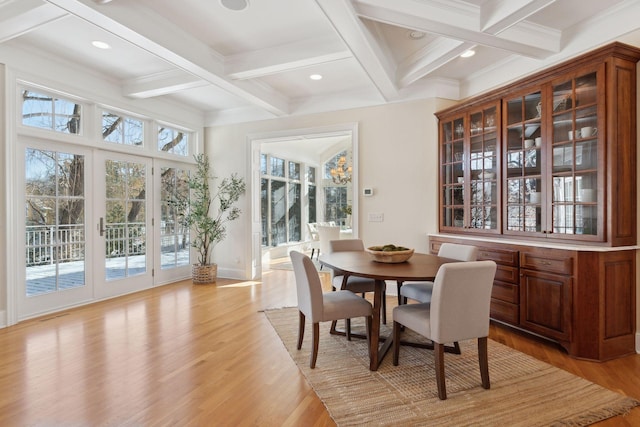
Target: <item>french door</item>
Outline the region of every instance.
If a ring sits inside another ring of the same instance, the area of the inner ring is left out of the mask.
[[[87,221],[91,216],[91,205],[89,197],[92,184],[92,176],[86,173],[92,159],[90,150],[74,147],[32,142],[22,148],[18,155],[18,164],[24,165],[24,174],[16,192],[18,201],[17,206],[24,206],[24,217],[18,218],[24,232],[24,238],[16,242],[18,251],[25,254],[23,267],[18,272],[18,318],[23,318],[50,311],[52,307],[61,308],[80,304],[93,298],[93,263],[87,250],[89,239]]]
[[[152,186],[152,163],[150,159],[88,149],[76,146],[38,141],[30,141],[21,145],[17,161],[24,166],[24,173],[16,193],[17,206],[24,206],[25,215],[18,218],[19,227],[24,230],[24,240],[17,242],[18,253],[25,253],[24,263],[18,272],[17,318],[21,319],[151,287],[153,283],[154,234],[152,230],[153,195]]]
[[[94,189],[95,225],[91,231],[93,237],[95,260],[96,298],[103,298],[141,290],[153,286],[153,248],[152,215],[153,211],[152,190],[152,159],[102,151],[95,154],[94,167],[94,176],[105,178],[95,180]]]

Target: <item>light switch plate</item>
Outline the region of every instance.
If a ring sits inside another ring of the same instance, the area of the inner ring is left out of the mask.
[[[369,212],[368,217],[369,222],[383,222],[384,220],[384,214],[382,213],[370,213]]]

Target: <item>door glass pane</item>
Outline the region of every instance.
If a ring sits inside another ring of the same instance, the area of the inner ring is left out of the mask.
[[[562,82],[553,86],[553,156],[552,160],[553,188],[553,233],[562,234],[576,234],[597,235],[598,211],[597,207],[598,145],[598,116],[596,72]]]
[[[505,154],[507,178],[507,230],[522,233],[535,233],[542,232],[543,195],[542,176],[542,144],[543,136],[541,127],[543,114],[542,92],[533,92],[508,100],[506,104],[507,112],[507,137]]]
[[[105,164],[106,174],[106,192],[105,243],[105,268],[107,281],[146,273],[146,225],[145,221],[146,209],[146,165],[137,163],[124,161],[107,160]]]
[[[465,163],[469,163],[469,157],[465,158],[464,149],[465,126],[463,118],[455,118],[449,121],[445,121],[441,123],[441,183],[442,185],[441,190],[443,207],[441,220],[444,227],[451,227],[462,228],[464,225],[464,211],[465,195],[464,191],[465,173]],[[475,127],[474,133],[479,132]]]
[[[479,229],[494,230],[498,228],[497,215],[498,211],[497,202],[497,181],[498,177],[496,143],[497,145],[496,112],[496,107],[491,107],[471,114],[470,119],[471,124],[470,151],[469,155],[470,165],[470,214],[469,227]]]
[[[189,189],[188,184],[189,172],[180,168],[161,168],[161,220],[160,231],[161,269],[167,269],[190,265],[189,251],[190,243],[189,230],[184,221],[184,215],[188,207]]]
[[[26,235],[26,296],[33,296],[67,289],[85,285],[85,208],[84,185],[84,156],[58,152],[32,149],[26,149],[25,155]]]

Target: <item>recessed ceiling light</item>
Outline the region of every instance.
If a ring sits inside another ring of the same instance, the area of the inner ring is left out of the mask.
[[[99,41],[95,40],[97,41],[92,41],[92,45],[97,48],[102,49],[110,49],[111,47],[108,43],[101,41]]]
[[[409,31],[408,34],[408,36],[410,39],[417,40],[421,39],[425,37],[425,33],[420,31]]]
[[[312,80],[320,80],[324,77],[322,75],[318,74],[313,74],[308,77]]]
[[[248,8],[249,4],[249,0],[220,0],[220,4],[224,7],[230,10],[237,11],[241,11]]]
[[[460,55],[463,58],[468,58],[473,56],[474,54],[475,56],[475,51],[470,49],[464,52]]]

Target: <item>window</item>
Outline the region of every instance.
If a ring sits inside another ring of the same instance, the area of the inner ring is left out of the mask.
[[[53,96],[24,89],[22,92],[22,125],[69,134],[79,134],[81,121],[81,105],[73,101],[65,99],[57,98]]]
[[[300,163],[290,161],[288,162],[289,166],[289,179],[296,180],[300,180]]]
[[[144,125],[142,121],[129,117],[106,111],[102,112],[102,136],[104,141],[107,142],[132,146],[143,146]]]
[[[336,186],[324,187],[325,199],[325,204],[324,221],[333,221],[337,224],[342,225],[346,225],[347,219],[348,204],[347,195],[347,187],[345,186],[340,187]]]
[[[285,160],[280,158],[275,157],[271,157],[271,175],[277,177],[285,177]]]
[[[185,157],[189,155],[189,149],[188,144],[189,134],[183,131],[167,127],[160,127],[158,134],[158,143],[157,147],[159,151],[165,152]]]
[[[285,159],[261,153],[260,163],[261,175],[261,206],[262,246],[275,246],[292,242],[298,242],[302,240],[302,213],[303,199],[301,177],[302,164],[298,162],[290,161]]]
[[[324,198],[325,202],[324,209],[324,221],[333,221],[337,224],[344,226],[348,226],[348,216],[352,207],[348,201],[349,190],[351,183],[351,176],[352,170],[348,160],[349,156],[346,150],[337,154],[326,162],[323,169],[323,177],[325,182],[324,193]]]

